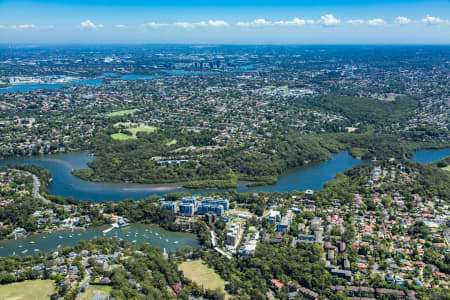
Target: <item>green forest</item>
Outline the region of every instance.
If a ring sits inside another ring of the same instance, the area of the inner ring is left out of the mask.
[[[447,146],[437,140],[426,142],[416,138],[391,134],[335,133],[328,133],[312,135],[305,135],[292,130],[287,133],[281,132],[275,134],[260,145],[258,151],[248,149],[244,146],[240,147],[226,147],[208,155],[189,156],[188,161],[180,165],[174,164],[164,167],[157,165],[157,157],[165,156],[178,147],[194,145],[202,146],[211,144],[211,133],[185,133],[177,134],[172,131],[159,130],[152,133],[138,133],[139,139],[123,141],[115,140],[106,134],[97,136],[94,140],[92,152],[96,155],[96,159],[88,163],[89,169],[73,169],[73,174],[81,179],[98,182],[168,183],[179,182],[185,182],[184,187],[193,189],[206,188],[233,188],[237,187],[236,176],[239,180],[248,181],[250,186],[274,184],[278,181],[279,176],[290,169],[310,163],[323,161],[331,159],[331,154],[346,150],[353,156],[365,160],[397,158],[398,159],[411,158],[415,150],[426,148],[439,148]],[[176,139],[178,144],[167,145],[164,141]]]

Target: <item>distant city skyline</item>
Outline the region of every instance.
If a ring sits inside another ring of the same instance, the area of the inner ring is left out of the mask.
[[[68,1],[46,0],[33,1],[17,0],[0,0],[0,43],[84,43],[88,44],[117,43],[178,43],[201,44],[450,44],[450,4],[449,0],[439,1],[408,1],[402,0],[388,1],[384,0],[346,1],[319,0],[313,1],[276,1],[266,0],[256,1],[252,0],[208,1],[203,0],[189,1],[189,6],[186,1],[100,0],[80,0]]]

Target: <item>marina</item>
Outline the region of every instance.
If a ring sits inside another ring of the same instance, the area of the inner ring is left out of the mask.
[[[168,252],[184,246],[198,247],[199,244],[194,234],[167,231],[156,225],[142,224],[133,224],[120,228],[116,228],[105,233],[104,231],[109,228],[115,228],[108,225],[90,228],[83,230],[76,230],[72,233],[70,230],[62,231],[57,231],[50,233],[37,234],[15,240],[8,240],[0,241],[0,256],[6,256],[16,254],[21,256],[30,255],[40,251],[47,252],[68,246],[74,247],[79,240],[87,240],[100,237],[117,238],[129,242],[133,242],[140,244],[145,242],[162,250],[165,248]]]

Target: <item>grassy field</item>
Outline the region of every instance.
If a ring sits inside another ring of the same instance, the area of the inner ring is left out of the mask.
[[[140,125],[136,123],[130,122],[119,122],[114,124],[115,129],[116,128],[123,127],[127,127],[126,131],[127,131],[132,134],[134,138],[138,132],[144,132],[151,133],[157,130],[157,127],[145,125]],[[112,137],[116,139],[126,140],[131,138],[130,137],[126,137],[122,135],[118,134],[113,134]]]
[[[131,136],[123,133],[114,133],[116,134],[111,134],[111,136],[113,139],[120,140],[125,140],[136,139],[136,137],[135,136]]]
[[[169,141],[164,145],[169,146],[177,143],[177,140],[175,139],[173,139]]]
[[[144,132],[151,133],[158,129],[157,128],[157,127],[145,125],[141,125],[137,127],[128,128],[127,131],[131,133],[134,136],[136,136],[137,132]]]
[[[54,289],[54,281],[50,280],[32,280],[18,283],[14,283],[0,286],[0,300],[34,300],[49,299],[49,296],[53,293]]]
[[[206,265],[202,260],[194,260],[196,261],[184,262],[178,267],[183,273],[185,277],[191,280],[207,289],[214,290],[218,288],[224,292],[226,282],[211,268]]]
[[[119,123],[115,123],[114,126],[116,128],[120,127],[121,126],[128,128],[134,126],[138,126],[138,124],[137,123],[129,122],[117,122]]]
[[[84,293],[82,293],[77,296],[76,300],[90,300],[94,295],[98,294],[102,294],[107,295],[109,296],[112,288],[111,286],[103,286],[89,285]]]
[[[226,225],[226,228],[227,230],[232,227],[230,226],[235,223],[239,223],[239,222],[243,224],[246,222],[245,219],[237,217],[238,218],[233,218],[230,223],[229,221]]]
[[[227,216],[231,216],[244,215],[248,216],[250,218],[257,215],[251,213],[248,209],[242,208],[237,208],[233,209],[229,209],[227,212]]]
[[[110,117],[122,116],[132,114],[138,111],[138,109],[131,109],[127,110],[123,110],[109,113],[105,116]]]
[[[383,101],[390,102],[395,101],[395,97],[387,97],[385,98],[377,98],[381,101]]]

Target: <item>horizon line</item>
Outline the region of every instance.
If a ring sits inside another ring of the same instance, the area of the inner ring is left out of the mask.
[[[0,42],[0,46],[50,46],[141,46],[145,45],[152,46],[450,46],[450,43],[379,43],[360,43],[362,44],[354,43],[307,43],[303,44],[299,43],[251,43],[247,44],[233,43],[144,43],[146,42],[126,43],[115,42],[107,43],[93,43],[71,42],[60,43],[46,42],[39,43],[25,42],[10,43],[8,42]]]

